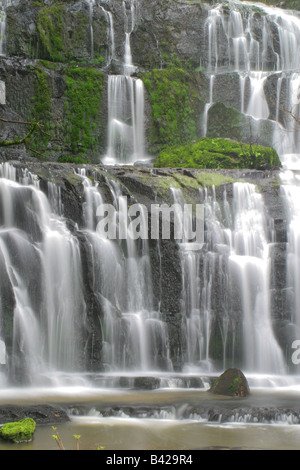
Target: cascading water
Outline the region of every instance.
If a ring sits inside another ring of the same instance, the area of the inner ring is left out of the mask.
[[[271,142],[278,152],[284,168],[297,169],[299,165],[300,142],[299,107],[300,77],[299,69],[300,19],[296,14],[275,8],[243,2],[223,2],[209,9],[205,27],[206,38],[208,47],[207,64],[207,72],[210,78],[210,102],[206,105],[203,118],[204,135],[206,135],[208,112],[213,103],[212,95],[214,83],[217,87],[218,75],[229,73],[238,73],[240,88],[240,111],[253,118],[250,138],[252,144],[258,143],[261,136],[261,123],[266,120],[273,125],[273,138]],[[230,250],[229,263],[226,269],[235,274],[241,296],[243,316],[245,354],[243,364],[246,370],[265,372],[283,373],[287,371],[282,352],[273,333],[272,322],[272,310],[270,304],[270,247],[271,239],[267,235],[262,201],[258,201],[260,195],[253,193],[254,187],[234,184],[234,205],[233,218],[240,224],[236,228],[230,227]],[[281,189],[286,204],[289,227],[289,236],[287,266],[287,289],[290,293],[287,304],[292,312],[291,325],[296,336],[299,327],[298,310],[299,303],[297,286],[299,279],[298,266],[297,227],[300,214],[296,202],[299,188],[297,178],[292,172],[281,175],[283,185]],[[267,96],[266,89],[271,83],[275,84],[275,93],[273,97]],[[247,225],[251,213],[255,216],[251,225]],[[241,240],[244,246],[240,251],[240,242],[235,246],[234,240]],[[250,248],[248,236],[252,237]]]
[[[128,13],[125,0],[123,1],[124,21],[124,44],[123,71],[122,75],[108,75],[108,139],[107,154],[102,160],[104,164],[131,164],[138,160],[145,160],[144,123],[144,86],[142,80],[131,76],[135,73],[136,69],[132,62],[131,47],[130,43],[131,39],[131,35],[134,30],[135,26],[138,4],[138,0],[131,0],[130,5],[130,13]],[[109,24],[112,25],[112,19]]]
[[[186,378],[213,375],[231,366],[241,367],[247,375],[260,374],[274,385],[291,383],[283,350],[275,333],[271,275],[275,244],[272,231],[272,219],[265,208],[263,194],[253,184],[236,182],[226,188],[204,187],[199,193],[199,202],[205,206],[205,244],[198,247],[184,238],[178,241],[178,260],[182,279],[181,310],[168,312],[170,324],[179,315],[182,343],[178,362],[182,368],[174,373],[170,347],[169,327],[152,283],[153,249],[157,250],[159,281],[155,286],[162,291],[163,247],[158,241],[156,248],[145,239],[134,240],[128,236],[128,224],[133,222],[136,214],[129,214],[133,201],[119,180],[110,178],[103,168],[92,175],[82,168],[75,176],[81,178],[83,219],[78,225],[67,218],[61,188],[53,183],[43,181],[43,188],[35,174],[20,169],[24,164],[0,164],[0,387],[4,390],[14,384],[46,385],[48,397],[50,385],[72,384],[67,393],[67,403],[83,400],[84,390],[73,385],[88,384],[85,408],[95,403],[84,418],[71,416],[78,427],[81,419],[93,421],[93,429],[98,419],[104,434],[134,417],[138,417],[138,443],[144,426],[147,430],[146,444],[150,429],[162,441],[152,445],[163,446],[168,428],[172,428],[170,440],[174,445],[174,426],[178,428],[180,419],[185,419],[176,446],[189,434],[188,420],[192,420],[192,433],[199,429],[195,441],[183,442],[186,447],[199,445],[199,435],[206,444],[205,423],[209,422],[209,435],[213,436],[212,447],[219,443],[216,436],[224,432],[229,421],[231,437],[238,422],[234,445],[243,447],[251,432],[258,433],[257,422],[261,430],[259,445],[267,439],[268,423],[272,423],[271,440],[277,423],[281,424],[279,437],[273,446],[284,437],[282,423],[299,426],[299,412],[277,408],[277,402],[269,390],[263,406],[261,392],[242,402],[250,408],[229,409],[218,408],[220,402],[234,408],[237,400],[221,400],[193,391],[191,400],[199,404],[198,408],[189,402],[189,393],[176,391],[176,400],[171,390],[142,394],[136,391],[109,390],[108,394],[94,384],[120,384],[125,375],[132,377],[143,375],[161,378],[160,386],[182,386]],[[299,18],[281,10],[256,5],[256,14],[247,3],[229,2],[229,10],[220,6],[211,8],[206,25],[209,54],[210,97],[204,112],[207,118],[218,87],[218,75],[228,70],[239,75],[239,110],[254,117],[259,131],[260,120],[273,118],[274,142],[285,168],[295,169],[299,164],[299,126],[284,110],[299,116]],[[137,110],[136,97],[138,81],[129,75],[133,72],[130,41],[135,22],[136,2],[132,1],[129,15],[124,1],[125,34],[123,75],[109,77],[109,155],[113,163],[134,161],[126,155],[143,156],[142,130],[135,127],[143,122],[143,109]],[[299,231],[300,209],[300,188],[298,171],[282,171],[280,192],[286,205],[288,236],[286,245],[287,261],[287,279],[281,281],[286,296],[282,314],[292,337],[300,339],[300,272]],[[109,201],[115,209],[115,229],[125,236],[115,240],[106,239],[98,229],[97,210]],[[106,11],[111,48],[108,57],[108,66],[115,56],[112,13]],[[173,200],[181,207],[185,202],[183,189],[172,188]],[[275,92],[273,104],[265,91],[272,79]],[[162,433],[157,431],[165,418],[169,420]],[[94,372],[92,394],[88,372]],[[18,400],[23,402],[26,394],[22,387]],[[129,111],[119,115],[120,103]],[[165,404],[157,406],[158,396],[163,397]],[[57,397],[55,390],[48,401],[54,402]],[[144,216],[143,206],[139,204],[140,218]],[[132,440],[128,425],[124,433]],[[204,378],[200,385],[206,389],[208,385]],[[9,400],[17,391],[9,389]],[[269,409],[273,399],[277,409]],[[109,439],[115,444],[115,435],[109,435]],[[110,426],[103,426],[107,418]],[[205,136],[206,120],[202,129]],[[220,444],[224,446],[223,433]]]
[[[107,65],[110,66],[115,55],[115,44],[114,29],[113,16],[111,12],[106,10],[101,4],[100,7],[104,13],[107,19],[108,25],[108,39],[107,41],[109,46],[108,50]],[[96,0],[90,0],[93,2]]]
[[[294,159],[297,163],[300,149],[299,129],[296,121],[291,114],[298,119],[300,115],[299,98],[299,91],[300,19],[291,12],[246,2],[242,3],[231,1],[219,5],[209,10],[205,26],[208,47],[207,72],[211,76],[224,73],[233,72],[239,74],[240,92],[240,111],[254,118],[251,138],[254,143],[259,142],[261,131],[261,120],[271,119],[273,126],[273,145],[280,155],[283,165],[290,168]],[[277,95],[268,101],[265,92],[265,87],[273,80],[277,81]],[[271,105],[276,108],[275,113],[271,114]],[[207,119],[205,108],[204,123]]]
[[[3,0],[1,1],[0,2],[0,56],[1,56],[5,55],[6,51],[6,8],[14,4],[14,0]]]
[[[231,267],[239,280],[243,311],[243,336],[245,369],[252,372],[281,374],[286,372],[285,361],[280,347],[273,332],[270,303],[270,243],[268,243],[266,222],[267,217],[264,211],[263,200],[253,185],[234,183],[234,229],[232,233],[232,247],[229,259]]]
[[[66,227],[65,221],[52,211],[48,199],[40,189],[34,175],[26,174],[17,182],[16,173],[8,164],[0,164],[1,222],[0,244],[2,273],[7,282],[2,288],[10,290],[10,302],[1,303],[2,328],[7,329],[5,309],[12,309],[13,335],[10,356],[10,374],[17,380],[20,374],[19,367],[23,370],[21,375],[32,383],[43,383],[43,378],[53,371],[71,372],[77,370],[81,360],[80,332],[77,328],[84,325],[86,310],[82,287],[80,251],[78,243]],[[1,299],[6,299],[7,295],[2,291]],[[35,285],[37,276],[40,280],[39,286]],[[0,333],[2,338],[6,335],[3,329]]]
[[[93,60],[94,56],[94,40],[93,21],[93,8],[95,4],[95,0],[89,0],[90,13],[89,14],[90,32],[91,51],[91,57]]]
[[[206,241],[204,249],[183,241],[179,242],[183,283],[182,300],[182,324],[185,355],[183,359],[185,371],[193,371],[196,367],[202,372],[225,368],[230,365],[241,364],[247,372],[285,374],[287,369],[281,348],[278,343],[273,330],[270,297],[270,249],[272,240],[268,233],[263,200],[253,184],[241,183],[234,183],[232,207],[228,203],[225,191],[222,202],[217,202],[214,192],[206,190],[204,195],[199,194],[199,202],[203,198],[205,208],[206,232]],[[181,190],[173,189],[174,201],[182,207],[185,203]],[[222,344],[222,353],[213,351],[216,341]],[[239,300],[232,295],[233,291],[238,291]]]
[[[83,169],[80,173],[84,183],[85,191],[85,234],[90,245],[91,255],[93,261],[93,288],[104,313],[101,323],[103,334],[103,361],[107,370],[112,372],[121,371],[126,372],[134,370],[143,373],[153,370],[169,369],[171,366],[169,358],[167,330],[160,313],[154,309],[151,268],[148,238],[148,233],[140,240],[136,240],[129,234],[131,218],[128,214],[128,202],[119,183],[107,179],[106,181],[115,210],[115,219],[116,239],[109,239],[99,232],[94,215],[104,202],[101,189],[97,184],[93,185]],[[142,218],[146,216],[143,206],[138,206]]]

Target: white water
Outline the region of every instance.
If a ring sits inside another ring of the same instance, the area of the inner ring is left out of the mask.
[[[138,6],[138,0],[131,0],[129,12],[127,11],[126,2],[122,2],[124,17],[124,44],[123,71],[122,75],[109,75],[108,80],[108,140],[107,153],[102,159],[103,164],[131,164],[138,160],[148,159],[145,154],[144,125],[145,120],[144,113],[144,86],[142,80],[131,76],[135,73],[136,68],[132,62],[131,45],[131,35],[135,28]],[[111,58],[114,52],[114,38],[112,17],[110,17],[110,23],[112,50]]]
[[[36,383],[43,380],[42,375],[53,370],[74,370],[80,357],[79,335],[77,328],[85,323],[85,308],[81,280],[81,263],[78,243],[68,230],[64,221],[52,212],[47,198],[39,189],[34,176],[24,174],[23,185],[15,181],[15,172],[6,164],[1,164],[0,183],[2,226],[0,233],[0,249],[4,272],[10,282],[15,302],[13,317],[13,349],[10,357],[12,374],[18,376],[19,362],[26,372],[28,380]],[[40,285],[34,287],[37,277]],[[6,179],[9,175],[13,180]]]
[[[270,239],[262,197],[253,185],[234,183],[233,206],[229,204],[226,193],[217,200],[214,188],[206,190],[204,197],[209,229],[208,252],[204,255],[201,251],[190,250],[186,243],[181,245],[183,286],[182,325],[185,343],[185,367],[181,373],[174,374],[169,357],[168,337],[162,313],[154,305],[148,243],[139,245],[128,239],[124,246],[100,238],[96,228],[95,209],[106,200],[100,186],[81,172],[84,189],[85,218],[82,233],[89,244],[93,285],[103,312],[101,319],[104,343],[102,353],[107,373],[98,374],[98,387],[92,387],[90,377],[80,365],[84,351],[84,343],[78,334],[85,327],[86,311],[81,275],[82,266],[77,237],[67,229],[59,188],[49,182],[47,199],[40,190],[35,176],[27,172],[17,179],[15,167],[4,163],[0,166],[1,222],[0,237],[1,281],[8,279],[15,297],[13,357],[11,367],[17,378],[20,369],[26,372],[28,381],[37,386],[50,383],[54,388],[9,389],[5,373],[0,372],[1,400],[7,404],[7,398],[16,403],[77,401],[123,402],[132,406],[165,402],[163,391],[132,395],[115,388],[102,390],[110,384],[119,386],[123,374],[132,385],[137,374],[160,377],[160,387],[183,388],[186,377],[205,372],[208,376],[236,363],[238,328],[231,308],[236,292],[229,289],[233,280],[240,296],[243,340],[242,363],[255,399],[257,390],[268,389],[263,406],[270,406],[278,393],[294,398],[291,406],[297,403],[299,395],[299,375],[289,375],[273,331],[270,304]],[[184,445],[199,445],[199,432],[208,445],[248,445],[258,446],[258,438],[267,447],[298,447],[289,437],[299,430],[291,425],[299,422],[293,414],[278,414],[276,422],[285,423],[285,428],[260,426],[254,430],[249,423],[254,416],[232,413],[231,424],[210,423],[202,430],[203,416],[194,412],[182,424],[181,413],[192,395],[185,390],[182,409],[159,410],[146,418],[132,419],[121,411],[118,418],[103,418],[96,409],[81,417],[73,417],[77,434],[79,424],[99,421],[102,430],[113,429],[106,445],[114,441],[116,428],[131,437],[121,443],[127,450],[133,441],[144,448],[151,442],[153,446],[182,445],[183,436],[189,436]],[[233,45],[232,62],[234,70],[244,69],[240,75],[241,97],[245,97],[245,80],[252,83],[249,103],[242,102],[241,107],[257,118],[265,118],[267,114],[264,85],[269,72],[260,67],[264,60],[253,37],[250,43],[250,56],[246,54],[239,13],[231,14],[230,35]],[[298,173],[284,171],[282,192],[285,199],[289,226],[287,290],[291,292],[292,325],[300,329],[299,312],[300,253],[299,246],[300,195]],[[299,163],[298,130],[293,120],[288,122],[289,133],[282,127],[280,154],[285,165],[294,168]],[[299,72],[287,72],[286,76],[276,69],[278,75],[275,120],[279,121],[281,101],[278,95],[287,76],[289,106],[294,108],[298,100]],[[288,31],[279,28],[284,53],[277,56],[278,68],[291,69],[297,52]],[[119,218],[125,217],[126,207],[119,205],[121,185],[106,180]],[[212,361],[212,331],[218,331],[222,341],[221,359]],[[0,363],[4,356],[3,325],[2,320],[6,313],[2,301],[4,293],[0,290]],[[233,422],[243,424],[227,442],[224,428],[233,432]],[[130,29],[126,37],[126,64],[130,66]],[[214,303],[215,288],[224,292],[221,306]],[[218,68],[212,67],[210,106],[213,101],[213,81]],[[170,430],[178,426],[181,436],[176,439]],[[176,390],[172,390],[171,404],[177,400]],[[206,400],[204,394],[195,396],[197,400]],[[264,29],[264,44],[267,44],[266,23]],[[296,32],[298,23],[296,19],[291,23]],[[217,54],[211,52],[212,62],[214,56],[218,65]],[[137,430],[133,437],[128,428]],[[181,201],[182,193],[174,196]],[[41,282],[42,292],[36,290]],[[211,438],[206,437],[214,428]],[[204,384],[204,393],[209,385]],[[129,80],[124,80],[124,88]],[[244,444],[242,437],[246,433]]]
[[[148,239],[141,239],[141,245],[127,233],[122,233],[122,239],[115,240],[105,239],[97,229],[96,221],[92,217],[96,212],[96,208],[103,203],[100,186],[92,184],[89,178],[81,170],[81,176],[84,182],[86,206],[85,215],[86,237],[90,245],[92,259],[95,260],[93,266],[94,292],[102,306],[104,316],[101,322],[104,335],[103,360],[107,371],[139,371],[144,374],[148,371],[159,370],[162,365],[168,370],[171,366],[168,355],[168,337],[165,324],[162,320],[160,312],[154,309],[152,286],[152,277]],[[106,180],[116,212],[116,229],[120,235],[121,226],[127,230],[131,220],[128,214],[127,200],[122,193],[122,188],[118,182]],[[141,215],[143,210],[141,205]]]
[[[300,151],[299,126],[293,116],[298,120],[300,115],[299,96],[300,75],[299,68],[300,46],[300,18],[291,12],[248,2],[239,3],[234,1],[225,2],[225,7],[229,7],[229,12],[220,4],[209,10],[205,26],[208,48],[208,54],[207,73],[211,76],[219,73],[234,72],[238,73],[240,86],[240,110],[255,119],[256,123],[251,130],[253,143],[259,142],[261,131],[261,120],[270,119],[270,109],[265,92],[265,87],[268,81],[275,78],[277,82],[277,96],[273,96],[273,103],[276,108],[275,116],[271,117],[273,121],[273,145],[279,153],[284,167],[290,169],[299,167],[298,155]],[[280,95],[284,83],[286,91],[284,96]],[[207,107],[204,112],[204,124],[207,120]],[[277,44],[272,31],[277,31]],[[255,11],[261,10],[259,20]]]
[[[121,164],[132,163],[139,159],[143,159],[144,153],[144,90],[142,81],[126,75],[116,75],[108,77],[108,102],[109,106],[108,117],[108,146],[106,159],[101,160],[105,163]]]
[[[10,6],[14,4],[14,0],[1,0],[0,3],[0,56],[5,56],[6,52],[6,9]]]
[[[94,40],[93,21],[93,8],[95,4],[95,0],[88,0],[90,8],[89,16],[90,34],[91,50],[90,54],[92,59],[94,58]]]
[[[110,65],[115,55],[115,46],[114,27],[113,16],[111,12],[106,10],[105,9],[104,7],[100,5],[100,7],[104,13],[107,19],[108,25],[108,43],[109,47],[107,61],[107,65]],[[96,0],[91,0],[92,2]]]
[[[250,372],[275,373],[279,374],[287,371],[282,351],[275,337],[272,326],[270,302],[270,245],[267,240],[267,230],[266,223],[267,217],[264,210],[262,198],[253,185],[242,183],[234,183],[235,208],[234,213],[235,222],[232,237],[232,249],[230,257],[230,261],[240,282],[243,311],[243,334],[245,370]]]

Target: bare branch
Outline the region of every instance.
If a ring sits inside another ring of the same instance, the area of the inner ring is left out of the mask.
[[[0,121],[8,123],[22,124],[33,125],[39,127],[45,127],[44,125],[38,122],[24,121],[9,120],[9,119],[0,118]]]

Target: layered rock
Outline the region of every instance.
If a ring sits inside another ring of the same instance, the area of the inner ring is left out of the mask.
[[[218,66],[212,91],[209,75],[214,71],[209,68],[215,65],[209,38],[209,24],[211,7],[210,3],[176,1],[166,2],[159,0],[150,3],[142,0],[133,4],[126,2],[63,1],[42,3],[30,1],[25,3],[16,0],[7,9],[5,48],[6,58],[1,59],[0,79],[6,86],[6,103],[1,109],[1,117],[11,122],[1,122],[3,140],[10,141],[17,137],[24,137],[30,128],[10,121],[26,121],[39,120],[45,127],[48,138],[39,132],[34,133],[35,137],[22,146],[8,146],[2,154],[2,159],[22,156],[54,160],[79,156],[88,161],[99,161],[107,149],[107,74],[122,73],[125,50],[125,40],[124,31],[131,28],[130,22],[135,21],[130,36],[132,63],[136,66],[135,73],[144,80],[146,101],[145,114],[146,150],[155,155],[167,144],[181,144],[203,137],[205,126],[209,137],[228,137],[245,142],[273,146],[274,124],[268,119],[277,120],[287,125],[287,114],[276,109],[277,76],[270,74],[265,81],[264,90],[270,113],[267,119],[260,123],[258,128],[255,120],[241,112],[247,109],[250,95],[250,80],[246,78],[244,90],[244,103],[241,103],[241,93],[236,91],[240,86],[240,73],[233,65],[227,37],[219,37]],[[89,82],[90,86],[88,92],[99,105],[97,116],[86,99],[84,88],[78,90],[78,99],[82,100],[84,109],[78,109],[70,97],[68,85],[77,67],[87,71],[77,75],[76,84]],[[268,46],[264,54],[264,66],[267,71],[276,67],[277,56],[279,52],[279,39],[275,24],[270,23],[268,31]],[[251,33],[257,44],[262,44],[265,13],[258,7],[251,15]],[[280,101],[283,107],[287,106],[288,78],[283,77]],[[172,96],[180,105],[179,116],[175,116],[171,106]],[[230,10],[225,2],[222,15],[225,23],[230,17]],[[216,105],[210,108],[206,117],[205,106],[210,100],[210,91]],[[168,108],[162,109],[161,91],[168,98]],[[178,131],[171,126],[174,118],[177,122]],[[87,115],[83,126],[82,114]],[[134,21],[130,16],[134,7]],[[187,97],[178,93],[185,90]],[[72,120],[69,114],[72,107]]]
[[[272,316],[276,335],[280,344],[285,347],[290,347],[288,333],[285,329],[289,314],[282,307],[285,301],[286,290],[282,275],[286,268],[286,244],[287,228],[284,223],[285,211],[280,193],[279,171],[231,170],[151,169],[140,167],[113,167],[108,170],[100,166],[84,166],[85,173],[98,184],[102,194],[106,194],[107,202],[112,202],[108,184],[121,184],[123,194],[129,197],[130,204],[137,202],[144,205],[150,210],[151,204],[174,204],[171,188],[180,191],[188,203],[209,203],[211,197],[221,208],[226,194],[226,204],[233,205],[233,185],[236,180],[254,184],[260,189],[265,204],[272,233],[271,270],[270,281],[272,304]],[[60,200],[70,233],[78,240],[81,255],[84,295],[86,306],[86,324],[78,333],[85,347],[77,367],[92,371],[103,370],[103,332],[98,320],[104,318],[107,306],[95,286],[95,261],[92,254],[89,240],[85,232],[84,209],[86,201],[79,167],[70,164],[44,163],[28,163],[13,163],[22,180],[25,170],[36,177],[40,188],[51,199],[49,183],[54,183],[59,188]],[[214,236],[212,220],[208,217],[205,238],[205,246],[198,259],[202,282],[209,276],[211,293],[210,305],[211,313],[209,356],[217,365],[221,365],[223,360],[223,342],[220,328],[225,314],[230,316],[230,328],[228,332],[228,344],[235,344],[234,356],[236,361],[243,361],[243,352],[241,346],[243,302],[237,279],[231,278],[225,247],[211,242]],[[153,308],[159,310],[167,327],[169,358],[175,370],[180,370],[188,355],[188,345],[186,341],[183,289],[183,260],[179,245],[173,238],[156,240],[149,235],[149,253],[151,268],[151,281],[153,292]],[[8,353],[12,347],[12,320],[14,316],[15,301],[9,280],[2,276],[2,288],[6,285],[4,298],[6,315],[2,320],[5,325],[5,341]],[[33,291],[37,312],[43,295],[37,289],[33,290],[36,269],[31,271],[34,279],[29,278],[31,294]],[[20,358],[20,367],[14,366],[14,372],[20,381],[19,375],[27,372]],[[161,358],[156,359],[162,370],[167,370],[166,358],[161,351]],[[233,351],[227,351],[229,358]],[[280,296],[282,303],[277,303]],[[39,264],[37,259],[35,265]]]

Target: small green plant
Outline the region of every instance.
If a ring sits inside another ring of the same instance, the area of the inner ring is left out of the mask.
[[[52,437],[56,442],[60,450],[66,450],[63,443],[61,438],[56,427],[52,426],[53,431],[55,432],[52,436]],[[76,442],[76,450],[80,450],[79,441],[81,437],[80,435],[74,434],[73,437],[75,438]],[[98,446],[97,450],[102,450],[105,448],[102,446]]]
[[[79,450],[79,440],[81,436],[79,435],[75,435],[73,436],[76,440],[76,450]]]
[[[56,442],[60,450],[65,450],[63,443],[60,437],[56,427],[52,427],[53,431],[54,429],[55,434],[52,435],[52,436]]]

